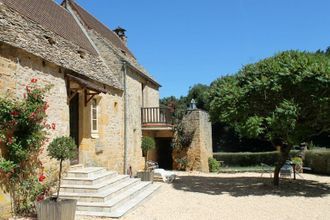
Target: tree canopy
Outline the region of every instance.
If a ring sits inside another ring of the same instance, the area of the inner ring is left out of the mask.
[[[330,61],[328,57],[322,54],[293,51],[286,51],[267,59],[254,64],[247,65],[240,70],[237,75],[224,77],[217,80],[213,83],[209,92],[210,106],[210,114],[213,121],[217,121],[226,122],[232,125],[242,136],[253,137],[259,137],[263,135],[270,140],[280,139],[291,145],[298,143],[319,134],[329,131],[330,127]]]
[[[282,148],[283,157],[278,166],[278,171],[285,161],[291,146],[307,140],[313,137],[330,131],[330,60],[327,53],[313,53],[294,51],[286,51],[253,64],[244,66],[236,75],[223,77],[213,82],[208,93],[210,101],[209,107],[211,118],[213,122],[224,122],[228,124],[232,127],[242,136],[254,138],[266,138]]]

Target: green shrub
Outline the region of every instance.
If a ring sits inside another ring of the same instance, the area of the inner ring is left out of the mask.
[[[53,140],[49,145],[47,151],[48,149],[48,154],[50,157],[59,161],[61,161],[74,158],[76,154],[76,149],[77,149],[76,145],[74,141],[71,137],[66,137],[62,136],[64,137],[58,137]]]
[[[215,159],[216,158],[210,157],[208,159],[209,171],[212,172],[218,172],[220,169],[220,162]]]
[[[214,153],[213,156],[217,161],[223,161],[225,165],[234,166],[255,166],[259,165],[263,163],[270,165],[274,165],[277,161],[279,156],[279,152],[275,151],[271,151],[273,152],[261,152],[253,153],[249,152],[227,153]],[[298,152],[299,151],[293,150],[289,153],[291,157],[295,156]]]
[[[310,167],[312,169],[311,172],[314,173],[321,174],[325,174],[330,175],[330,150],[324,150],[326,149],[322,150],[315,150],[307,151],[305,154],[304,166],[306,167]]]
[[[147,163],[148,155],[148,151],[154,149],[156,145],[154,138],[148,136],[144,136],[143,138],[142,136],[141,150],[142,148],[143,155],[145,158],[145,166],[144,170],[147,170]]]

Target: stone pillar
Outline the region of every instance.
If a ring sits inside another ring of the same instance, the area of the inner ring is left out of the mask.
[[[195,110],[189,111],[187,115],[183,119],[184,126],[188,129],[194,131],[193,139],[187,152],[187,170],[193,170],[205,172],[209,172],[208,162],[208,158],[212,156],[212,132],[211,123],[209,119],[209,115],[207,112],[197,109]]]

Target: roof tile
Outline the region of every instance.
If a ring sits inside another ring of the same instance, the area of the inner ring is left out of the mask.
[[[76,22],[71,14],[62,7],[58,5],[53,1],[49,0],[0,0],[4,3],[11,8],[15,10],[21,14],[38,23],[44,27],[50,30],[64,38],[91,52],[94,56],[98,54],[91,44]]]

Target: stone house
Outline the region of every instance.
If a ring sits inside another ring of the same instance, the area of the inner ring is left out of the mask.
[[[56,123],[56,129],[51,133],[51,138],[64,135],[69,135],[74,138],[78,146],[78,157],[70,162],[73,164],[83,164],[87,166],[102,166],[120,173],[124,173],[132,166],[133,173],[143,168],[144,162],[140,145],[142,136],[150,136],[155,138],[157,149],[151,156],[162,168],[171,169],[175,166],[175,154],[171,146],[171,140],[173,136],[173,128],[170,110],[159,106],[159,83],[142,67],[138,63],[136,58],[127,46],[127,40],[124,29],[119,27],[112,31],[81,7],[73,0],[64,0],[60,6],[51,0],[0,0],[0,95],[9,94],[15,97],[23,98],[26,86],[33,78],[38,79],[38,84],[53,84],[52,90],[47,94],[47,100],[50,106],[47,111],[49,123]],[[211,126],[209,122],[207,113],[196,110],[188,114],[186,124],[195,130],[195,136],[187,156],[189,164],[189,170],[198,170],[208,172],[207,158],[212,156],[211,137]],[[44,161],[48,162],[50,158],[44,157]]]
[[[169,120],[167,109],[159,109],[159,84],[145,69],[140,66],[132,53],[127,47],[125,29],[119,28],[112,31],[72,0],[64,0],[60,6],[51,0],[0,0],[0,95],[10,94],[22,99],[27,84],[35,77],[40,84],[53,84],[52,90],[47,94],[47,100],[50,106],[47,111],[49,123],[56,123],[56,128],[51,137],[70,135],[77,142],[79,155],[75,160],[71,161],[72,164],[80,163],[90,166],[101,166],[123,173],[130,165],[134,172],[143,167],[143,159],[140,145],[142,136],[160,134],[165,137],[170,137],[172,130]]]

